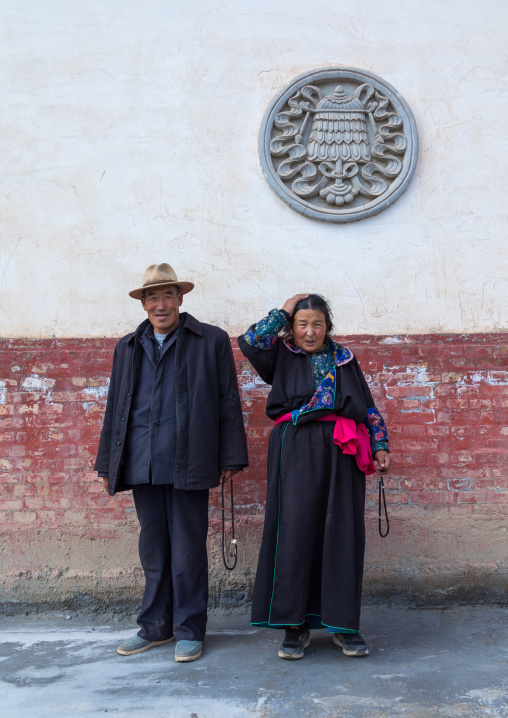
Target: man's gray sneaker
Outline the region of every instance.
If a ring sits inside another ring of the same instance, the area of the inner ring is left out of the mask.
[[[140,637],[137,634],[126,640],[117,648],[117,652],[122,655],[131,655],[143,652],[153,647],[173,641],[174,637],[169,638],[161,641],[149,641]]]
[[[278,652],[280,658],[292,660],[300,659],[304,657],[304,649],[310,645],[310,633],[305,625],[302,627],[289,627],[285,629],[285,637]]]
[[[347,656],[354,657],[361,657],[369,655],[369,651],[363,638],[359,632],[354,633],[333,633],[333,642],[337,645],[342,648],[343,653]]]
[[[189,662],[198,659],[202,653],[202,641],[179,640],[176,645],[175,654],[175,660],[178,662]]]

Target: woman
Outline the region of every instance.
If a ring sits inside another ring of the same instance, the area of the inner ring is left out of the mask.
[[[298,294],[286,301],[281,310],[274,309],[239,339],[240,348],[262,379],[272,387],[267,401],[266,414],[277,422],[269,438],[266,514],[253,600],[251,624],[286,630],[278,656],[287,659],[300,659],[310,642],[310,629],[326,627],[347,656],[366,656],[368,651],[359,629],[365,538],[364,519],[365,473],[387,472],[390,466],[387,431],[353,352],[330,339],[332,316],[327,302],[317,294]]]

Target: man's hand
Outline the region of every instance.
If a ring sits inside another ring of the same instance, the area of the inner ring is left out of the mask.
[[[286,300],[282,308],[288,313],[290,317],[293,315],[296,305],[300,301],[307,298],[309,295],[309,293],[305,293],[299,294],[293,296],[293,297]]]
[[[389,453],[383,450],[380,450],[374,453],[374,459],[376,471],[381,474],[385,474],[389,471],[392,461],[391,457]]]
[[[107,477],[103,477],[103,486],[105,490],[105,491],[109,493],[108,480],[108,478]]]
[[[230,479],[232,479],[235,475],[239,473],[239,471],[237,470],[228,469],[224,469],[220,471],[223,483],[225,483]]]

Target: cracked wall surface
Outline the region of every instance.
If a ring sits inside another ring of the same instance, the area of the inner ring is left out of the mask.
[[[389,428],[394,468],[385,482],[391,532],[385,540],[378,536],[378,495],[375,477],[368,477],[366,507],[367,543],[365,595],[372,600],[406,600],[418,603],[442,603],[459,600],[504,601],[508,571],[506,549],[508,502],[508,335],[498,334],[472,335],[357,336],[340,339],[356,353]],[[0,601],[42,604],[72,600],[82,605],[137,600],[143,584],[137,553],[138,527],[130,491],[109,498],[92,468],[105,406],[105,394],[115,340],[5,340],[0,346],[0,373],[3,388],[0,418],[0,569],[3,575]],[[211,491],[209,543],[211,604],[230,607],[251,599],[264,514],[268,436],[273,425],[264,412],[269,387],[261,382],[232,340],[249,446],[250,466],[235,481],[235,524],[239,547],[238,566],[229,576],[222,566],[220,490]]]
[[[391,528],[387,540],[377,535],[377,486],[368,480],[366,594],[380,600],[401,595],[412,601],[497,600],[506,587],[507,440],[508,436],[506,190],[502,174],[508,139],[505,0],[480,4],[462,0],[401,4],[400,0],[310,3],[296,0],[166,2],[21,0],[0,6],[0,153],[3,171],[0,180],[0,494],[0,600],[40,603],[68,600],[119,601],[138,596],[142,586],[137,556],[137,524],[130,494],[108,499],[92,469],[102,418],[115,341],[145,318],[139,302],[128,297],[149,264],[165,261],[197,286],[184,299],[183,309],[208,322],[222,326],[234,337],[296,292],[319,291],[331,301],[337,336],[357,353],[390,431],[395,467],[386,482]],[[302,217],[275,196],[262,175],[258,154],[258,130],[271,99],[298,74],[340,64],[379,74],[405,97],[417,121],[420,149],[415,176],[405,194],[380,215],[346,225],[331,225]],[[240,545],[238,568],[228,577],[222,568],[218,495],[213,494],[210,512],[210,582],[212,602],[230,606],[250,598],[264,513],[266,449],[270,425],[264,414],[267,389],[240,354],[233,339],[252,464],[237,482],[235,497]]]

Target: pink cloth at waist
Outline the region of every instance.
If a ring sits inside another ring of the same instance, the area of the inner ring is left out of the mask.
[[[364,474],[371,474],[375,472],[375,468],[371,451],[368,430],[363,424],[357,424],[354,420],[333,414],[329,414],[318,418],[314,420],[319,421],[331,421],[335,422],[333,437],[333,441],[342,449],[343,453],[354,456],[358,467]],[[292,421],[292,417],[290,413],[277,417],[275,424],[277,425],[283,422]]]

